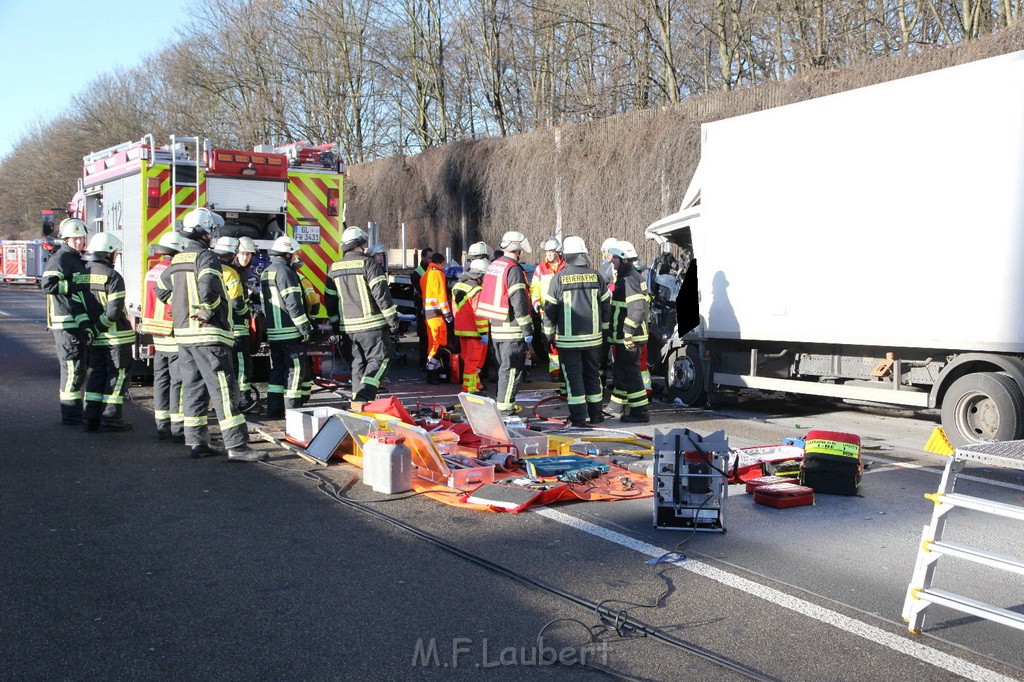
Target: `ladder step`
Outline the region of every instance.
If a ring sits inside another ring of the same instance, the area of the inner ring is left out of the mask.
[[[939,503],[961,507],[1018,520],[1024,520],[1024,507],[1020,506],[997,502],[955,493],[939,494],[928,497]]]
[[[919,599],[944,606],[988,620],[1000,623],[1017,629],[1024,630],[1024,614],[997,607],[966,597],[945,591],[932,588],[926,588],[916,591],[916,595]]]
[[[984,565],[997,569],[1024,575],[1024,563],[1014,558],[976,549],[955,543],[940,541],[931,541],[926,544],[926,549],[939,553],[945,556],[952,556]]]

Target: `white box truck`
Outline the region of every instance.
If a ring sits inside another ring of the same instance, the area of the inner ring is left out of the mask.
[[[952,444],[1024,438],[1024,77],[1024,51],[702,125],[700,162],[678,212],[650,225],[645,236],[665,245],[650,274],[665,377],[669,391],[691,405],[703,401],[708,391],[729,387],[781,391],[941,410],[942,423]]]

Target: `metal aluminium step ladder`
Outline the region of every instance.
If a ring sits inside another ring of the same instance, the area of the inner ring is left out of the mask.
[[[996,502],[953,492],[957,476],[969,462],[1024,471],[1024,440],[984,443],[957,448],[947,463],[937,493],[924,495],[934,503],[932,521],[924,529],[913,576],[909,585],[903,611],[903,617],[912,633],[919,634],[923,626],[926,609],[932,604],[939,604],[977,617],[1024,630],[1024,615],[944,590],[931,587],[938,559],[948,556],[1024,576],[1024,561],[942,540],[942,535],[949,512],[958,507],[1024,522],[1024,506]]]

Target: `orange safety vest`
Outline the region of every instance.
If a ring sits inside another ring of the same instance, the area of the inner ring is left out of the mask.
[[[421,290],[425,316],[428,320],[437,317],[447,317],[451,315],[448,302],[446,279],[442,268],[437,263],[431,263],[421,279]]]
[[[148,333],[158,336],[170,336],[173,331],[173,325],[170,306],[164,303],[156,296],[155,291],[160,275],[171,264],[171,256],[164,256],[146,273],[143,308],[143,317],[139,330],[144,333]]]
[[[482,290],[479,297],[478,314],[485,318],[500,321],[508,321],[509,311],[509,302],[507,278],[509,270],[513,267],[518,267],[520,263],[504,258],[500,258],[490,263],[482,281]]]

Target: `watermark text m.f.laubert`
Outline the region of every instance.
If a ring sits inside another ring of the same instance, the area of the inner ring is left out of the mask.
[[[425,667],[457,669],[461,667],[491,668],[505,666],[548,666],[558,664],[565,666],[585,665],[589,661],[607,665],[609,653],[607,643],[603,642],[557,648],[546,644],[542,637],[530,644],[502,646],[487,638],[475,639],[467,637],[455,637],[448,646],[443,640],[439,645],[437,638],[417,638],[412,659],[412,667]]]

